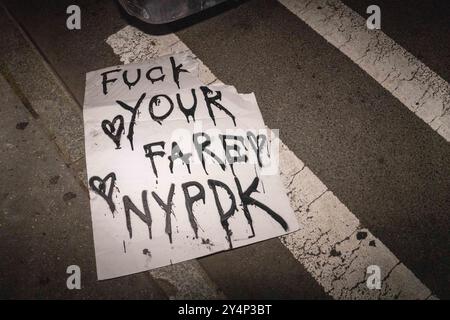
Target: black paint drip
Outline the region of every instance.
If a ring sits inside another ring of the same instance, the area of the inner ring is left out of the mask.
[[[152,119],[162,125],[162,121],[168,117],[171,113],[173,111],[174,107],[173,101],[169,98],[169,96],[163,94],[159,94],[152,97],[149,103],[149,112]],[[168,111],[164,114],[160,116],[155,115],[154,112],[154,107],[156,106],[160,106],[161,104],[161,98],[163,98],[168,101],[170,106]]]
[[[136,69],[137,75],[136,74],[136,79],[133,81],[129,81],[128,76],[128,70],[125,70],[122,75],[124,83],[127,85],[130,90],[131,90],[132,87],[138,83],[141,77],[141,69],[137,68],[139,69]]]
[[[212,189],[219,214],[222,226],[226,233],[230,248],[231,249],[233,248],[231,236],[232,236],[232,232],[229,226],[228,220],[237,210],[235,197],[233,193],[229,187],[224,183],[220,181],[216,180],[209,179],[208,182],[209,187]],[[228,195],[231,202],[230,209],[226,212],[224,211],[220,201],[219,196],[217,191],[217,187],[224,189]]]
[[[233,176],[236,176],[234,169],[234,163],[245,162],[249,161],[247,155],[241,153],[241,146],[236,142],[240,142],[246,151],[247,149],[244,142],[244,138],[242,136],[230,135],[220,135],[219,136],[222,141],[222,145],[225,152],[225,156],[230,166]],[[229,145],[226,140],[232,140],[234,145]],[[232,149],[238,155],[233,156],[230,152]]]
[[[175,186],[172,182],[168,196],[167,202],[165,204],[164,201],[154,192],[152,192],[152,195],[157,202],[160,207],[164,210],[165,214],[165,218],[166,222],[165,231],[169,238],[170,243],[172,244],[172,233],[171,218],[171,214],[174,214],[172,209],[173,203],[173,199],[175,187]]]
[[[193,204],[197,201],[202,200],[203,204],[205,204],[205,191],[202,185],[198,182],[194,181],[190,181],[182,184],[182,187],[185,199],[185,204],[188,214],[189,221],[195,235],[195,238],[198,238],[198,227],[196,219],[193,213]],[[192,196],[190,195],[189,190],[190,187],[195,187],[198,189],[198,193]]]
[[[190,174],[191,172],[190,167],[190,163],[189,158],[193,155],[190,153],[183,154],[178,144],[174,141],[172,144],[171,155],[168,157],[169,161],[169,168],[171,173],[173,173],[173,169],[174,161],[178,159],[181,159],[183,163],[187,166],[188,173]]]
[[[156,169],[156,167],[154,159],[155,156],[159,156],[161,157],[165,155],[164,149],[165,143],[164,141],[158,141],[160,142],[156,142],[148,144],[143,146],[145,153],[145,157],[150,158],[151,163],[153,172],[158,179],[157,167]],[[158,146],[163,150],[157,151],[153,151],[152,147],[155,147],[153,146]]]
[[[250,185],[244,193],[241,186],[241,185],[238,179],[235,176],[235,181],[242,203],[244,214],[251,228],[253,235],[255,235],[252,218],[248,209],[248,206],[251,205],[258,207],[268,213],[274,220],[280,224],[285,231],[288,231],[288,226],[285,220],[279,215],[267,206],[255,199],[251,197],[252,192],[257,192],[257,188],[259,183],[259,179],[257,176]]]
[[[208,175],[205,165],[204,153],[205,153],[212,157],[221,167],[224,172],[226,167],[224,162],[213,152],[207,148],[211,143],[211,139],[210,139],[209,135],[203,132],[200,132],[198,133],[193,134],[193,138],[194,146],[201,161],[204,170],[207,175]],[[205,138],[205,141],[201,142],[200,143],[200,138]]]
[[[257,159],[259,167],[262,167],[261,155],[262,149],[267,140],[267,139],[266,135],[262,134],[256,135],[252,132],[250,131],[246,133],[251,146],[255,152],[257,156]],[[260,144],[260,140],[262,140],[261,142]]]
[[[221,100],[222,95],[220,91],[215,91],[216,93],[215,95],[211,97],[207,95],[214,93],[213,92],[213,91],[209,89],[209,88],[205,86],[201,86],[200,88],[203,93],[207,108],[208,108],[208,112],[210,116],[213,121],[214,125],[216,125],[215,116],[212,108],[212,104],[220,110],[226,113],[232,120],[234,124],[235,127],[236,125],[236,120],[234,115],[226,108],[217,101]]]
[[[148,203],[147,191],[143,189],[142,194],[142,200],[144,212],[141,211],[131,200],[127,195],[123,197],[123,201],[125,214],[126,218],[126,223],[129,234],[130,240],[132,237],[132,230],[130,212],[134,213],[147,225],[149,234],[149,238],[152,239],[152,219]]]
[[[179,93],[176,94],[177,102],[180,110],[182,111],[186,118],[188,123],[189,123],[189,117],[193,117],[192,118],[195,123],[195,113],[197,106],[197,99],[195,91],[195,89],[191,89],[191,91],[193,98],[193,103],[192,107],[188,109],[184,107],[184,106]]]
[[[179,79],[179,75],[181,72],[185,72],[188,73],[189,71],[185,69],[181,68],[184,66],[182,64],[176,65],[174,58],[171,55],[170,60],[173,72],[173,77],[174,81],[177,85],[177,86],[180,90]]]
[[[136,117],[138,114],[138,110],[140,106],[146,95],[146,93],[143,93],[137,102],[134,108],[121,101],[117,100],[116,102],[123,108],[128,111],[132,113],[131,120],[129,126],[127,137],[130,142],[131,148],[133,151],[134,149],[133,140],[134,132],[134,128],[136,121]]]

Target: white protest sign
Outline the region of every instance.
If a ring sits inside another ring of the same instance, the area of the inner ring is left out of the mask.
[[[275,237],[297,230],[299,225],[291,208],[277,171],[277,138],[265,126],[253,94],[241,95],[231,86],[204,86],[197,78],[197,66],[194,59],[185,54],[162,57],[145,63],[108,68],[87,74],[84,114],[86,157],[98,279],[107,279],[164,266]]]

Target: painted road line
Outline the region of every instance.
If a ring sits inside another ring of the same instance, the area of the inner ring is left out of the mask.
[[[280,156],[282,177],[293,207],[302,226],[301,230],[281,238],[282,242],[324,288],[332,296],[337,299],[425,299],[431,296],[430,290],[423,285],[408,268],[406,268],[382,242],[361,226],[360,222],[319,179],[308,167],[289,150],[284,146]],[[366,284],[366,272],[369,265],[378,265],[382,270],[382,290],[368,290]]]
[[[450,141],[450,86],[447,82],[380,30],[369,30],[366,26],[366,20],[351,9],[338,0],[277,0],[302,20],[334,46],[346,55],[408,108],[429,125],[447,141]]]
[[[433,297],[429,289],[405,266],[395,256],[383,243],[362,226],[359,221],[300,159],[283,144],[281,144],[280,157],[280,169],[283,182],[287,189],[291,204],[295,211],[303,229],[280,238],[281,242],[288,248],[293,255],[312,275],[324,288],[326,292],[336,299],[391,299],[395,298],[406,299],[425,299]],[[186,51],[192,51],[174,34],[159,36],[150,36],[131,26],[127,26],[115,34],[111,35],[106,41],[124,63],[139,62],[161,55]],[[378,265],[382,273],[382,290],[369,290],[366,285],[366,273],[368,265]],[[209,69],[199,60],[201,82],[206,83],[220,82]]]

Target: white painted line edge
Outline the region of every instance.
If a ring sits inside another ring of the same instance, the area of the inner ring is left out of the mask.
[[[380,30],[369,30],[366,26],[366,20],[351,9],[338,0],[277,0],[329,42],[347,56],[388,91],[447,141],[450,141],[450,86],[447,82]]]

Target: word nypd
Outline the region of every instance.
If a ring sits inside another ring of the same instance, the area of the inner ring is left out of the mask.
[[[288,231],[289,227],[285,219],[265,204],[253,197],[252,193],[258,193],[258,187],[260,183],[260,179],[256,176],[248,187],[244,189],[239,179],[234,177],[235,186],[232,187],[221,181],[213,179],[208,179],[207,184],[212,193],[218,214],[217,217],[225,233],[230,249],[233,248],[232,241],[232,231],[228,220],[233,217],[238,210],[238,199],[240,199],[240,206],[251,230],[250,238],[255,237],[254,221],[248,207],[253,206],[258,208],[272,218],[284,231]],[[133,232],[131,216],[131,212],[135,214],[141,221],[147,225],[149,239],[152,239],[152,225],[153,221],[148,199],[148,190],[143,189],[141,195],[142,204],[141,209],[131,199],[129,195],[124,195],[122,199],[124,209],[126,226],[131,240],[133,236]],[[179,186],[184,196],[185,209],[187,213],[189,222],[195,237],[198,238],[198,233],[199,227],[197,223],[197,219],[194,214],[194,203],[201,201],[205,205],[209,204],[205,202],[210,196],[206,197],[205,187],[197,181],[186,181]],[[113,199],[113,195],[116,185],[116,174],[112,172],[104,178],[94,176],[89,179],[89,185],[92,190],[106,201],[113,215],[116,213],[116,206]],[[173,237],[172,216],[178,216],[173,212],[174,204],[174,196],[176,187],[175,183],[171,183],[166,200],[164,200],[154,191],[150,192],[152,196],[165,215],[165,232],[167,235],[170,243],[173,243]],[[219,194],[223,193],[227,195],[228,210]],[[231,188],[237,189],[237,197]]]

